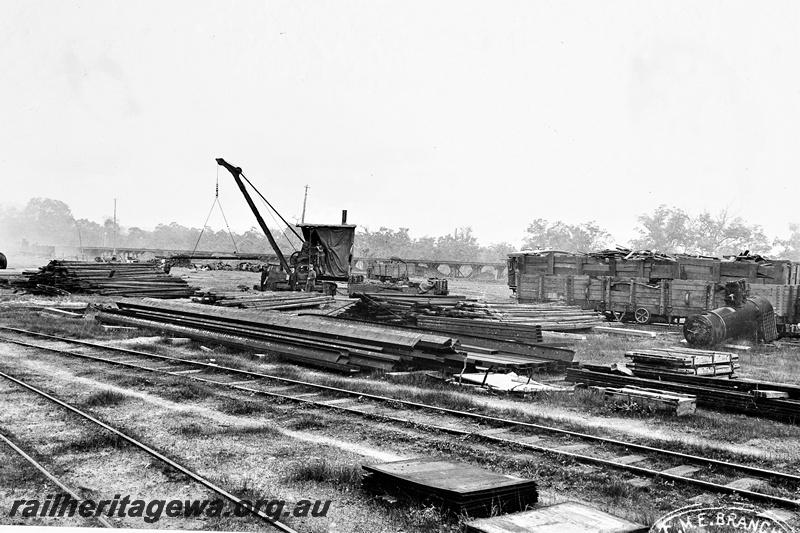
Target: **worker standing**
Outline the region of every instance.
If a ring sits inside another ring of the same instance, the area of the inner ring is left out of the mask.
[[[313,266],[309,266],[308,274],[306,279],[305,292],[312,292],[315,290],[315,286],[317,274]]]

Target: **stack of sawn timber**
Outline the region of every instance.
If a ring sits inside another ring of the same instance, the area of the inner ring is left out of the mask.
[[[233,291],[203,290],[196,292],[192,300],[195,302],[226,307],[249,308],[255,308],[267,310],[288,310],[315,307],[333,302],[334,297],[316,293],[290,292]]]
[[[443,369],[463,366],[463,357],[459,357],[454,348],[455,341],[449,337],[402,330],[379,325],[327,319],[319,316],[296,316],[185,303],[146,300],[118,300],[115,308],[105,308],[97,314],[96,319],[104,323],[153,329],[210,343],[219,344],[251,351],[276,354],[288,360],[349,373],[356,372],[362,368],[390,371],[413,367]]]
[[[405,460],[363,467],[366,471],[362,483],[367,490],[401,495],[441,506],[442,510],[458,516],[480,517],[489,516],[495,513],[508,513],[522,511],[538,502],[538,493],[535,481],[497,473],[472,465],[433,458]]]
[[[535,325],[546,331],[565,331],[587,329],[604,323],[605,319],[601,314],[574,306],[567,306],[555,304],[526,304],[495,302],[481,302],[458,295],[439,296],[380,293],[360,296],[363,302],[349,312],[369,316],[374,319],[387,321],[408,322],[415,317],[445,317],[462,320],[465,324],[473,324],[479,321],[495,323],[502,322],[517,325]]]
[[[33,293],[50,293],[52,288],[70,293],[88,293],[112,296],[136,296],[160,298],[181,298],[191,296],[194,291],[183,279],[166,274],[161,266],[151,263],[108,263],[53,260],[47,265],[36,271],[28,271],[24,273],[26,280],[15,285]]]
[[[625,365],[636,373],[641,370],[648,371],[706,376],[731,376],[740,368],[738,354],[733,353],[684,348],[661,348],[659,349],[633,350],[625,353],[625,357],[632,361]]]
[[[711,377],[644,370],[636,370],[636,376],[625,375],[601,365],[583,365],[567,369],[566,380],[575,383],[582,383],[588,386],[613,387],[635,386],[693,395],[697,397],[697,405],[714,409],[736,412],[796,423],[800,420],[800,386],[739,378]]]

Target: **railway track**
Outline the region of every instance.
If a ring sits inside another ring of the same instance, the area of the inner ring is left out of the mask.
[[[242,509],[247,509],[245,502],[224,488],[214,483],[190,469],[171,459],[162,453],[139,440],[121,431],[68,403],[26,382],[8,374],[0,372],[1,377],[29,391],[58,405],[67,411],[111,433],[138,449],[153,457],[208,489]],[[82,500],[83,498],[48,471],[20,448],[4,436],[0,435],[2,441],[36,468],[46,477],[76,500]],[[259,509],[249,509],[248,513],[258,517],[266,522],[275,529],[287,533],[298,533],[294,529],[268,515]],[[101,516],[95,517],[104,527],[115,527]]]
[[[434,431],[540,453],[597,467],[625,472],[633,476],[631,484],[645,486],[653,480],[666,480],[696,487],[704,492],[732,494],[794,510],[800,509],[800,502],[796,498],[800,482],[799,475],[660,448],[528,422],[453,409],[263,373],[220,366],[216,364],[103,345],[96,343],[47,335],[22,329],[0,326],[0,341],[106,364],[186,379],[322,409],[404,425],[410,424],[423,431]],[[32,337],[48,341],[48,346],[29,342]],[[476,430],[476,423],[483,426]]]

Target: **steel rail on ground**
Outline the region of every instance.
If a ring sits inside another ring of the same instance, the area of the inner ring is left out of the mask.
[[[566,430],[559,428],[458,410],[308,382],[267,374],[156,354],[32,332],[22,329],[0,326],[4,329],[66,342],[76,343],[102,349],[173,362],[200,366],[216,371],[278,381],[289,384],[308,387],[336,393],[387,402],[392,402],[411,407],[497,424],[535,429],[638,450],[649,453],[659,454],[696,463],[716,466],[754,475],[761,478],[776,478],[788,481],[800,482],[800,476],[793,474],[739,464],[603,437]],[[427,424],[382,414],[365,412],[350,408],[219,381],[141,366],[131,363],[37,345],[6,338],[0,340],[29,347],[130,368],[185,378],[209,384],[220,385],[242,391],[326,408],[372,418],[420,427],[461,436],[477,437],[487,441],[517,446],[542,453],[552,453],[583,463],[600,465],[630,472],[648,477],[655,477],[688,483],[720,493],[737,494],[794,508],[800,507],[799,501],[732,487],[688,477],[621,463],[567,451],[470,431]]]
[[[30,456],[23,450],[4,435],[0,433],[0,440],[1,440],[48,479],[75,500],[80,501],[84,499],[71,488],[63,483],[50,472],[42,465]],[[102,516],[92,516],[101,524],[107,528],[114,528],[116,527]]]

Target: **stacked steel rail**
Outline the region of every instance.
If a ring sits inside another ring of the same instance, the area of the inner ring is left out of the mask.
[[[151,263],[110,263],[67,261],[55,260],[36,271],[25,271],[25,281],[14,283],[15,287],[21,288],[33,293],[89,293],[110,296],[142,296],[160,298],[181,298],[191,296],[194,291],[183,279],[169,275],[158,265]]]
[[[105,323],[154,329],[203,341],[250,351],[272,353],[292,361],[349,373],[357,372],[363,369],[391,371],[415,368],[460,371],[466,369],[473,370],[483,364],[524,372],[550,370],[566,358],[572,359],[572,352],[556,354],[562,359],[545,359],[522,353],[502,353],[498,350],[461,348],[454,336],[328,318],[314,315],[298,316],[172,302],[119,300],[116,307],[103,307],[95,318]]]
[[[405,332],[375,325],[371,326],[325,320],[314,316],[284,316],[276,314],[169,302],[120,300],[116,308],[104,307],[96,317],[100,322],[161,330],[203,341],[259,352],[273,353],[289,360],[349,373],[356,372],[363,368],[388,371],[401,369],[409,366],[438,367],[446,364],[446,356],[455,356],[455,341],[449,337]]]
[[[776,419],[796,423],[800,418],[800,386],[743,379],[720,378],[637,370],[634,376],[619,373],[607,367],[598,365],[581,365],[583,366],[567,369],[566,380],[591,386],[614,387],[635,386],[693,395],[697,397],[698,406]],[[776,391],[782,393],[783,398],[762,397],[759,391]]]

